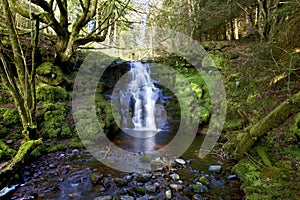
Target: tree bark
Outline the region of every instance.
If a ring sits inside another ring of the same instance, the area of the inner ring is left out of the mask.
[[[248,152],[255,143],[266,133],[273,128],[277,127],[287,120],[290,116],[299,112],[300,112],[300,92],[298,92],[290,98],[282,103],[264,118],[253,126],[250,130],[250,131],[245,133],[245,134],[239,142],[235,151],[233,155],[238,160],[242,158],[246,152]]]

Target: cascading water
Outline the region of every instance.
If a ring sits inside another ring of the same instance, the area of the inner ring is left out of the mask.
[[[156,122],[156,116],[158,112],[160,112],[156,104],[160,94],[160,89],[155,87],[152,80],[150,76],[150,67],[148,63],[136,62],[132,62],[130,71],[126,75],[125,79],[127,83],[126,87],[120,83],[119,91],[119,95],[121,120],[121,128],[131,128],[137,130],[157,131],[158,129]]]

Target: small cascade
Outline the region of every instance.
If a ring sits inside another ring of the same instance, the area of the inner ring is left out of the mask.
[[[130,71],[127,74],[127,87],[121,90],[119,95],[121,115],[122,118],[121,123],[121,128],[132,128],[138,130],[145,130],[156,131],[158,128],[156,124],[156,102],[159,98],[160,90],[154,86],[153,82],[150,76],[150,67],[148,63],[136,62],[132,62]]]

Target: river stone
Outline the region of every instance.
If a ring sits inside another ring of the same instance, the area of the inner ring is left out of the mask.
[[[183,189],[183,186],[178,184],[170,184],[170,186],[169,184],[170,188],[174,189],[174,190],[178,191]]]
[[[117,185],[123,186],[127,185],[127,181],[121,178],[115,178],[114,180]]]
[[[98,183],[103,179],[104,175],[101,173],[97,172],[94,172],[90,173],[90,177],[89,175],[90,180],[93,184],[97,184]]]
[[[170,176],[174,181],[175,179],[175,181],[179,179],[180,177],[178,174],[174,173],[175,174],[171,174]]]
[[[120,200],[134,200],[134,197],[127,195],[121,195],[120,198]]]
[[[193,195],[193,200],[202,200],[202,196],[200,194],[197,194]]]
[[[227,177],[229,180],[237,180],[238,178],[236,174],[232,174]]]
[[[10,139],[6,141],[6,144],[12,144],[14,141],[11,139]]]
[[[145,194],[146,193],[146,189],[143,187],[135,187],[134,190],[140,194]]]
[[[103,192],[107,189],[103,186],[100,186],[99,191],[101,192]]]
[[[149,196],[144,196],[142,197],[136,198],[136,200],[149,200]]]
[[[165,198],[167,199],[171,199],[172,197],[172,193],[170,189],[166,191],[165,194]]]
[[[193,184],[192,186],[194,190],[194,192],[199,193],[209,192],[208,191],[208,190],[207,186],[200,184]]]
[[[198,181],[204,185],[208,185],[209,181],[208,180],[205,176],[202,176],[198,179],[200,180]]]
[[[193,189],[191,185],[187,185],[189,186],[185,186],[182,192],[183,195],[188,196],[192,196],[194,194]]]
[[[209,166],[209,171],[217,173],[220,173],[222,168],[222,166],[218,165],[213,165]]]
[[[56,168],[57,165],[55,163],[51,163],[50,165],[49,163],[49,168],[52,169]]]
[[[95,197],[94,200],[109,200],[113,199],[113,197],[109,195],[105,196],[103,196]]]
[[[73,149],[71,155],[72,156],[79,155],[80,151],[77,149]]]
[[[156,192],[156,188],[158,188],[154,185],[146,185],[145,188],[147,191],[147,192],[151,192],[152,193]]]
[[[152,176],[152,174],[150,173],[142,173],[144,174],[140,174],[137,178],[137,181],[142,182],[148,182],[149,180]]]
[[[175,162],[182,165],[185,165],[187,163],[182,159],[175,159]]]

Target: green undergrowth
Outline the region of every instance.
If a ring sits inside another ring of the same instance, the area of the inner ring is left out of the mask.
[[[71,131],[68,123],[67,122],[65,123],[66,118],[70,110],[70,107],[65,103],[55,103],[57,104],[51,103],[43,103],[40,111],[41,115],[40,117],[41,121],[40,126],[41,124],[40,131],[41,135],[46,139],[50,138],[51,139],[64,139],[72,137],[72,131]]]
[[[300,176],[299,166],[300,162],[300,153],[299,138],[295,133],[295,124],[298,124],[297,117],[288,120],[287,122],[280,127],[270,132],[262,138],[255,148],[254,148],[241,160],[233,167],[232,171],[236,173],[242,182],[242,188],[246,195],[246,199],[252,200],[261,199],[285,199],[296,200],[300,198],[299,186]],[[298,126],[297,131],[300,131]]]
[[[181,101],[191,105],[184,106],[189,108],[192,105],[197,105],[197,107],[190,109],[195,110],[195,109],[199,111],[200,119],[200,124],[206,124],[210,118],[211,109],[210,94],[207,87],[205,82],[198,70],[189,64],[187,61],[180,57],[176,56],[168,56],[170,57],[157,58],[154,62],[153,66],[160,69],[154,69],[155,71],[159,71],[160,75],[164,73],[166,74],[165,79],[169,80],[170,83],[174,82],[173,88],[177,88],[175,95],[183,99],[183,101]],[[179,76],[172,73],[171,78],[168,70],[160,71],[164,68],[158,66],[161,65],[159,64],[171,67],[179,74],[183,76],[184,80]],[[189,87],[187,87],[185,81],[188,81]],[[194,93],[195,97],[192,96],[191,93],[192,92]],[[194,102],[194,98],[196,98],[197,103]],[[184,103],[180,106],[186,105]],[[188,91],[190,87],[191,91]],[[183,114],[186,112],[184,110]]]
[[[67,101],[71,99],[71,97],[70,93],[66,91],[66,89],[60,86],[53,86],[43,83],[41,83],[37,86],[36,91],[36,95],[37,101],[46,102],[62,102]]]
[[[2,141],[0,139],[0,161],[3,161],[11,159],[16,153],[16,150],[15,150],[11,148]]]
[[[299,82],[294,68],[297,66],[297,55],[288,54],[289,52],[281,49],[270,43],[246,43],[240,42],[220,54],[225,58],[231,58],[230,62],[220,69],[223,75],[226,89],[228,111],[224,130],[227,141],[225,147],[226,151],[230,153],[234,152],[238,143],[244,135],[248,133],[252,126],[261,120],[277,106],[296,92],[299,91]],[[246,195],[246,199],[254,200],[259,199],[300,199],[300,193],[298,189],[298,184],[300,180],[299,166],[300,152],[299,141],[300,113],[292,117],[279,127],[267,133],[255,144],[254,148],[247,153],[245,157],[236,164],[232,170],[236,173],[241,180],[243,189]]]

